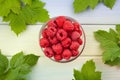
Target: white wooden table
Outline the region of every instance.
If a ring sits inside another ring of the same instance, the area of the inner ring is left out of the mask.
[[[26,53],[33,53],[41,56],[38,63],[34,68],[31,74],[30,75],[29,80],[72,80],[73,76],[73,68],[80,69],[85,61],[92,59],[94,60],[96,64],[97,70],[102,71],[102,80],[120,80],[120,67],[114,66],[116,67],[113,67],[106,65],[102,62],[102,50],[101,50],[98,42],[94,39],[93,32],[98,30],[100,29],[107,30],[110,28],[115,28],[115,24],[116,24],[120,23],[120,0],[117,0],[117,2],[112,10],[111,10],[103,5],[104,4],[100,4],[94,9],[96,10],[92,10],[88,9],[87,11],[77,14],[74,14],[72,4],[73,0],[42,0],[47,3],[45,7],[49,12],[50,17],[53,17],[61,15],[69,16],[74,18],[80,22],[81,23],[86,35],[86,39],[87,39],[85,48],[81,56],[80,56],[75,60],[71,62],[67,63],[58,63],[54,62],[49,59],[45,57],[39,46],[38,38],[40,27],[41,29],[42,24],[30,25],[28,27],[26,31],[22,33],[17,37],[13,32],[11,32],[10,28],[8,25],[8,23],[3,23],[0,18],[0,48],[3,53],[9,57],[20,51],[24,51]]]

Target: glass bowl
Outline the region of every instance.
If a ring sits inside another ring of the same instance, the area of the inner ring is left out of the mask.
[[[48,57],[49,59],[53,60],[53,61],[60,62],[60,63],[66,63],[66,62],[69,62],[74,60],[81,55],[80,54],[83,52],[85,46],[85,43],[86,43],[86,37],[85,37],[85,34],[83,29],[82,26],[80,25],[79,29],[80,28],[81,31],[82,32],[82,35],[80,36],[80,38],[82,40],[82,44],[79,46],[78,51],[80,52],[78,54],[77,56],[72,56],[69,59],[65,59],[64,58],[62,60],[55,60],[54,56],[51,57]],[[42,32],[46,28],[48,27],[48,24],[51,20],[55,21],[56,20],[56,18],[60,17],[60,16],[52,18],[50,20],[43,24],[40,30],[40,32],[39,32],[39,45],[40,45],[40,39],[42,39],[44,37],[42,36]],[[66,20],[68,20],[71,21],[73,24],[75,22],[80,23],[74,19],[70,17],[67,16],[64,16],[66,18]],[[40,46],[41,50],[43,51],[44,54],[44,50],[45,48],[43,48]],[[52,48],[52,45],[48,46]],[[48,41],[50,40],[48,39]],[[61,43],[61,42],[58,42]],[[56,54],[56,53],[53,53]],[[54,50],[53,51],[54,52]],[[62,55],[62,53],[61,54]],[[47,57],[47,56],[46,56]],[[62,56],[61,57],[62,57]]]

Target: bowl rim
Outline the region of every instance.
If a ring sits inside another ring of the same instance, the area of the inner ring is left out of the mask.
[[[81,25],[77,20],[75,20],[74,18],[68,16],[64,16],[66,19],[70,19],[71,21],[76,22],[80,24],[80,28],[82,32],[82,36],[84,37],[82,39],[83,40],[83,44],[82,45],[83,45],[82,49],[79,51],[79,54],[73,58],[69,60],[66,60],[66,61],[56,61],[56,60],[54,60],[55,59],[49,58],[51,60],[55,62],[58,62],[58,63],[68,63],[68,62],[71,62],[73,61],[76,59],[82,54],[86,44],[86,36],[85,36],[85,32],[82,26]],[[51,20],[55,20],[57,17],[59,17],[59,16],[57,16],[49,19],[47,22],[43,23],[43,25],[41,27],[39,31],[39,40],[38,41],[41,39],[41,36],[42,36],[42,31],[45,28],[45,26],[47,26],[48,22]],[[45,57],[44,51],[43,51],[42,47],[39,45]],[[48,57],[47,58],[48,58]]]

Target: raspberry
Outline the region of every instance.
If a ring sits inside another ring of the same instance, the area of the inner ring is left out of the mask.
[[[54,56],[54,52],[53,52],[52,48],[48,47],[44,49],[44,54],[48,57],[50,58]]]
[[[78,50],[72,50],[72,56],[76,56],[80,53],[79,52]]]
[[[42,32],[42,36],[45,38],[47,38],[47,34],[46,33],[47,29],[44,29]]]
[[[53,51],[57,54],[61,54],[63,50],[63,48],[61,44],[59,43],[52,46]]]
[[[67,60],[69,60],[71,58],[72,54],[70,50],[69,49],[65,49],[62,54],[62,57]]]
[[[71,35],[72,40],[78,40],[76,39],[80,38],[80,36],[79,32],[75,31],[73,31]]]
[[[78,22],[74,22],[73,24],[74,26],[74,30],[78,31],[79,29],[80,31],[80,26]]]
[[[72,41],[71,46],[70,44],[70,49],[73,50],[77,50],[79,48],[80,44],[76,41]]]
[[[47,25],[49,26],[47,27],[57,27],[57,26],[54,21],[55,20],[50,20]]]
[[[63,26],[63,29],[67,31],[72,31],[74,28],[73,24],[71,23],[73,22],[67,21],[66,20]]]
[[[83,42],[82,39],[78,38],[78,40],[77,40],[80,45],[82,45]]]
[[[48,27],[47,32],[46,32],[49,37],[52,37],[56,34],[57,30],[55,27]]]
[[[67,48],[68,47],[69,47],[71,43],[71,39],[69,38],[67,38],[63,40],[62,43],[63,47]]]
[[[66,20],[65,16],[60,16],[56,18],[56,22],[58,26],[58,27],[62,27],[64,23]]]
[[[78,31],[81,37],[82,34],[82,31],[79,29]]]
[[[49,37],[49,40],[51,44],[55,44],[59,42],[58,41],[56,37],[52,37],[54,38]]]
[[[61,41],[67,37],[67,32],[65,30],[61,29],[59,29],[57,33],[57,39]]]
[[[67,34],[69,35],[67,36],[71,38],[72,31],[69,31]]]
[[[48,39],[46,38],[41,38],[39,41],[40,46],[43,48],[50,46],[49,45]]]
[[[55,61],[58,61],[62,60],[62,56],[60,55],[55,55],[54,57]]]

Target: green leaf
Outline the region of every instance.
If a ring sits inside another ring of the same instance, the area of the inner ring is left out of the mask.
[[[29,73],[30,71],[31,73],[31,66],[27,64],[22,64],[19,68],[19,76],[23,76]]]
[[[103,30],[99,30],[96,32],[94,32],[94,35],[97,37],[95,37],[98,41],[102,42],[106,41],[110,41],[117,42],[115,41],[119,39],[116,39],[116,37],[112,35],[110,35],[112,34],[108,32]]]
[[[26,4],[32,5],[30,4],[32,4],[32,0],[21,0]]]
[[[4,17],[3,18],[3,21],[8,22],[9,22],[10,27],[11,25],[11,30],[17,34],[15,35],[19,35],[21,32],[25,31],[28,24],[35,24],[37,22],[45,22],[50,19],[49,18],[48,12],[45,8],[44,10],[45,3],[41,2],[43,1],[35,0],[14,0],[11,2],[10,0],[6,0],[4,1],[0,1],[0,16]]]
[[[82,73],[78,70],[74,69],[74,76],[75,80],[84,80],[84,77]]]
[[[73,5],[75,14],[76,13],[81,12],[87,9],[89,2],[88,4],[88,0],[74,0]]]
[[[89,60],[91,61],[87,61],[82,67],[81,71],[77,70],[74,70],[74,74],[75,80],[101,80],[101,72],[97,71],[95,71],[96,67],[95,66],[95,62],[94,64],[93,60]]]
[[[16,35],[17,35],[24,31],[25,29],[26,31],[26,25],[23,14],[19,13],[20,14],[16,14],[11,12],[7,17],[3,17],[3,21],[7,22],[10,21],[9,25],[10,25],[12,31],[16,33]]]
[[[45,5],[43,2],[36,1],[35,0],[31,6],[26,5],[23,9],[22,7],[22,12],[21,12],[23,15],[24,19],[26,23],[27,24],[31,24],[29,23],[34,24],[37,22],[44,22],[48,20],[49,18],[48,12],[42,7]]]
[[[1,50],[0,52],[0,76],[4,74],[8,67],[8,61],[7,57],[1,54]]]
[[[18,80],[28,80],[25,78],[17,78],[19,79],[15,79]]]
[[[113,41],[118,42],[119,41],[118,36],[117,38],[118,33],[112,29],[110,29],[109,33],[111,33],[109,34],[113,36],[110,38],[113,38]]]
[[[99,0],[99,2],[103,2],[103,0]]]
[[[108,7],[112,9],[112,8],[114,5],[116,1],[117,0],[103,0],[105,5]]]
[[[36,2],[35,0],[30,8],[32,13],[31,14],[33,15],[32,18],[33,21],[44,22],[48,20],[49,18],[48,11],[47,10],[43,8],[45,4],[45,3],[42,2],[37,0]]]
[[[26,30],[26,26],[24,18],[22,15],[23,14],[14,14],[14,13],[9,16],[13,17],[10,19],[10,24],[9,25],[11,26],[11,30],[15,32],[17,35],[25,30]]]
[[[37,63],[39,56],[33,55],[35,54],[24,55],[24,53],[22,52],[20,52],[13,56],[10,61],[10,65],[9,63],[8,65],[8,60],[6,56],[2,55],[0,51],[0,80],[26,80],[26,75],[31,72],[32,67],[35,66],[36,62]],[[7,66],[9,65],[9,67]]]
[[[112,8],[114,5],[116,1],[117,0],[74,0],[73,5],[75,14],[76,13],[85,11],[89,6],[92,10],[93,9],[99,4],[97,3],[104,2],[104,4],[108,7],[112,9]]]
[[[0,4],[1,3],[5,0],[0,0]]]
[[[35,65],[37,62],[39,58],[40,57],[32,54],[28,54],[30,55],[26,55],[24,58],[24,62],[22,62],[31,66],[31,67]]]
[[[120,57],[120,36],[119,38],[120,34],[120,26],[118,25],[116,25],[116,31],[112,29],[111,29],[108,31],[99,30],[95,32],[94,33],[96,40],[100,42],[101,48],[103,48],[104,52],[103,53],[103,58],[102,58],[105,64],[112,65],[112,66],[116,65],[120,65],[120,59],[119,61]]]
[[[7,16],[9,16],[7,15],[11,12],[9,11],[12,11],[17,14],[19,13],[20,7],[20,1],[18,0],[11,0],[13,1],[9,0],[5,0],[3,1],[4,0],[0,1],[0,16],[4,16],[2,17]]]
[[[120,35],[120,24],[119,24],[117,25],[116,26],[116,30]]]
[[[19,72],[20,71],[16,68],[17,69],[9,69],[9,71],[8,71],[4,80],[16,80],[18,76]]]
[[[94,9],[97,5],[99,1],[100,0],[74,0],[73,4],[74,8],[74,12],[76,13],[81,12],[85,10],[89,7],[92,9]]]
[[[94,9],[97,5],[99,1],[100,0],[89,0],[89,5],[91,9]]]
[[[116,65],[120,66],[120,58],[117,58],[113,61],[106,61],[105,64],[108,64],[112,66]]]
[[[12,69],[13,67],[13,69],[18,67],[22,65],[23,63],[23,59],[24,57],[23,52],[20,52],[18,53],[12,57],[11,61],[10,59],[10,65]]]

